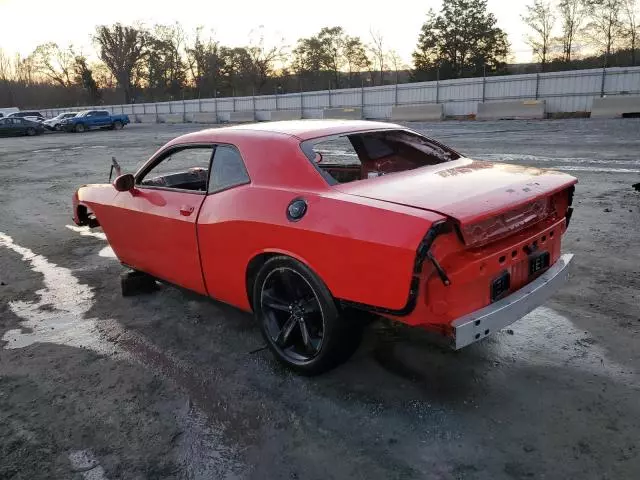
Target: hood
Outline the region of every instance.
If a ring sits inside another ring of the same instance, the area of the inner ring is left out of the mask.
[[[575,178],[564,173],[517,165],[479,161],[466,158],[462,158],[457,160],[426,167],[338,185],[334,187],[342,193],[380,200],[432,211],[455,219],[462,224],[469,224],[481,219],[504,212],[567,188],[578,182]]]

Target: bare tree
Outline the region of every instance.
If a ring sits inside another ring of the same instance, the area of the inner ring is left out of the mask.
[[[639,37],[638,24],[640,13],[638,10],[638,0],[623,0],[622,10],[623,14],[623,27],[624,35],[628,38],[631,51],[631,62],[635,67],[636,61],[636,50],[638,46],[638,35]]]
[[[35,70],[38,74],[43,75],[52,81],[64,87],[70,87],[74,82],[74,69],[76,53],[74,51],[72,46],[65,48],[61,48],[54,41],[37,46],[32,55],[33,65]]]
[[[5,101],[9,105],[15,104],[13,88],[13,80],[14,76],[13,65],[10,57],[0,48],[0,85],[5,92],[6,90],[6,95],[0,95],[0,102]]]
[[[560,0],[558,4],[558,10],[562,31],[559,39],[562,45],[562,60],[567,63],[571,62],[577,35],[580,30],[586,14],[585,4],[585,0]]]
[[[585,28],[585,33],[594,45],[602,51],[604,55],[604,67],[607,67],[609,58],[614,49],[616,44],[622,37],[622,27],[621,18],[622,0],[585,0],[588,14],[589,22]]]
[[[373,58],[373,66],[379,73],[380,86],[384,84],[384,73],[386,64],[385,63],[387,53],[385,49],[384,38],[382,34],[378,31],[370,28],[371,43],[369,49]]]
[[[525,37],[527,42],[532,48],[534,55],[536,55],[541,63],[542,71],[545,71],[549,56],[552,39],[552,33],[555,22],[555,17],[551,3],[547,0],[534,0],[533,5],[526,6],[526,14],[521,17],[523,21],[534,33]]]
[[[393,69],[395,73],[395,84],[399,83],[399,70],[407,68],[398,52],[394,48],[387,53],[387,57],[388,61]]]
[[[12,63],[10,58],[0,47],[0,81],[9,81],[12,77]]]
[[[269,77],[273,75],[275,68],[275,64],[283,59],[284,39],[281,39],[277,46],[266,46],[264,38],[264,29],[262,25],[256,30],[250,31],[250,43],[246,50],[251,61],[251,71],[249,75],[252,81],[254,92],[260,92],[266,83]]]
[[[102,25],[97,27],[94,39],[99,48],[99,55],[101,59],[107,66],[124,92],[126,104],[130,102],[132,98],[134,80],[141,67],[141,63],[145,55],[145,49],[147,41],[147,34],[140,28],[125,26],[117,23],[111,26]]]
[[[24,85],[33,85],[35,82],[36,70],[32,56],[30,56],[23,58],[17,53],[14,58],[14,80]]]

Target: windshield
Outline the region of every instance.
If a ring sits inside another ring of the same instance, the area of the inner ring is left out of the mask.
[[[318,138],[302,142],[301,147],[307,157],[330,185],[355,181],[446,162],[460,158],[459,154],[445,146],[416,133],[404,130],[386,130]]]
[[[76,114],[75,116],[80,117],[86,116],[90,111],[86,110],[88,111],[82,111]]]

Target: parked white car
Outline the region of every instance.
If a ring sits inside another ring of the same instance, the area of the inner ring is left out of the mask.
[[[58,131],[61,130],[61,124],[63,120],[74,117],[76,116],[77,112],[63,112],[55,117],[48,119],[43,122],[46,127],[50,129]]]
[[[0,108],[0,118],[3,118],[10,115],[11,114],[19,112],[19,109],[16,107],[10,107],[8,108]]]

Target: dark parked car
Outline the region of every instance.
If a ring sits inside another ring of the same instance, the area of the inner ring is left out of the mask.
[[[0,136],[18,136],[22,135],[33,136],[43,133],[45,129],[42,123],[37,122],[21,118],[16,118],[12,116],[10,117],[0,119]]]
[[[41,122],[45,120],[45,118],[40,112],[36,111],[18,111],[20,112],[11,113],[7,118],[24,118],[28,120]]]

